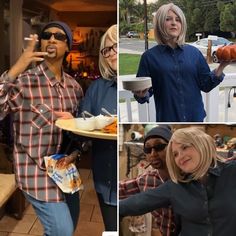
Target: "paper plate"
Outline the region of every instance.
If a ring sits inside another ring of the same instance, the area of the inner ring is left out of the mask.
[[[117,139],[117,134],[109,133],[105,133],[98,130],[90,131],[84,131],[77,128],[76,129],[75,123],[75,119],[57,119],[55,125],[58,127],[65,130],[70,131],[78,135],[79,135],[87,137],[102,139],[115,140]]]
[[[124,89],[132,91],[137,91],[146,89],[151,87],[152,86],[152,82],[150,77],[135,77],[137,78],[125,79],[122,80],[123,86]]]

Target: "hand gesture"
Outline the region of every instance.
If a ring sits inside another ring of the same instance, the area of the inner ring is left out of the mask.
[[[28,44],[23,53],[9,71],[8,74],[11,79],[14,80],[18,75],[26,70],[30,63],[35,62],[43,61],[44,59],[43,57],[49,54],[46,52],[36,52],[34,51],[36,43],[37,43],[38,39],[38,35],[34,34],[35,35],[30,35],[30,39],[32,40],[28,40]]]

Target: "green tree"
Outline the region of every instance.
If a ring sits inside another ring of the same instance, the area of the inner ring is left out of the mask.
[[[219,31],[232,32],[236,33],[236,0],[223,0],[219,1],[203,0],[159,0],[153,3],[147,5],[148,20],[149,26],[153,20],[153,16],[152,13],[156,12],[161,5],[172,2],[178,6],[182,9],[185,15],[187,23],[187,34],[186,36],[187,40],[192,39],[196,39],[195,33],[203,33],[203,38],[206,33]],[[120,32],[124,32],[130,30],[143,31],[144,19],[144,11],[143,2],[136,2],[136,0],[120,0]]]
[[[132,10],[136,3],[136,0],[120,0],[119,2],[120,16],[120,20],[121,20],[127,23],[127,25],[130,25],[131,21],[130,22]]]
[[[206,10],[205,18],[204,31],[212,32],[220,30],[219,25],[220,23],[219,18],[219,14],[220,14],[217,8],[213,7],[208,7],[207,12]]]
[[[219,8],[220,6],[222,10],[220,14],[220,29],[223,31],[232,32],[236,33],[236,3],[235,0],[233,4],[227,4],[222,7],[222,5],[219,5]]]

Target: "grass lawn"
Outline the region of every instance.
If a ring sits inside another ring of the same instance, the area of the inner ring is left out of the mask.
[[[119,54],[119,74],[121,75],[136,74],[137,72],[138,67],[141,55],[132,54],[128,54],[122,53],[123,54]]]

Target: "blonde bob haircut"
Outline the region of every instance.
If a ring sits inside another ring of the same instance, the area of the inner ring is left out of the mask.
[[[167,154],[166,161],[171,180],[176,183],[181,182],[189,182],[193,180],[197,180],[204,176],[207,172],[210,167],[217,167],[217,161],[224,162],[226,161],[217,155],[215,143],[212,137],[207,134],[200,129],[195,127],[188,127],[179,129],[174,132],[170,141],[167,148]],[[182,144],[190,145],[194,147],[200,155],[200,162],[192,174],[186,178],[187,173],[185,173],[176,165],[172,150],[172,145],[173,141]]]
[[[157,43],[162,45],[167,43],[169,41],[170,37],[167,33],[166,29],[165,28],[165,23],[168,13],[169,10],[173,11],[179,18],[181,23],[181,31],[179,36],[177,40],[177,44],[180,46],[185,44],[185,38],[187,29],[187,25],[185,16],[183,12],[179,7],[172,3],[168,3],[170,4],[165,4],[160,7],[157,11],[155,15],[153,20],[154,28],[155,40],[156,38]]]
[[[104,79],[112,80],[115,77],[117,77],[117,71],[114,71],[109,65],[107,61],[107,59],[102,56],[101,51],[104,47],[106,47],[105,43],[106,39],[107,39],[111,40],[113,44],[117,43],[117,25],[113,25],[108,28],[108,29],[104,34],[101,39],[99,54],[99,69],[101,74]]]

